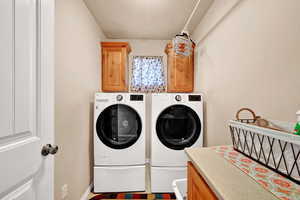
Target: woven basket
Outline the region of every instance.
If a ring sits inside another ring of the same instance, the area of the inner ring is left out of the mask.
[[[266,120],[271,124],[273,128],[262,127],[255,125],[256,118],[254,114],[254,119],[238,119],[229,121],[229,125],[233,146],[234,149],[239,152],[265,166],[295,182],[300,184],[300,136],[290,134],[293,130],[294,123],[283,122],[274,120]]]

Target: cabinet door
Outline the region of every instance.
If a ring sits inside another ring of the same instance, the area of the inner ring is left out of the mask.
[[[217,198],[211,190],[205,181],[200,175],[195,168],[191,162],[188,162],[188,199],[191,200],[217,200]]]
[[[126,66],[127,62],[126,49],[124,48],[106,48],[106,47],[102,49],[102,90],[106,92],[111,91],[116,91],[114,92],[121,91],[127,91],[127,77]]]
[[[169,78],[168,87],[168,92],[193,92],[194,80],[194,56],[193,54],[187,57],[181,55],[177,55],[173,52],[170,52],[168,56],[168,74]]]

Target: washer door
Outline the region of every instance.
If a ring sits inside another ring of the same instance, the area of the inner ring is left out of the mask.
[[[199,137],[201,133],[201,122],[196,112],[187,106],[183,105],[174,105],[165,109],[159,116],[157,120],[156,127],[157,136],[162,143],[167,147],[171,149],[178,150],[183,150],[184,148],[192,146],[196,142]]]
[[[100,140],[107,146],[114,149],[124,149],[129,147],[133,145],[137,141],[141,134],[142,126],[140,117],[136,111],[132,108],[126,105],[120,104],[114,104],[104,109],[99,116],[96,123],[96,128],[97,134]]]

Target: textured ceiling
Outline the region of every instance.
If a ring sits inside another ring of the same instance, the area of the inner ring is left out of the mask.
[[[178,33],[180,33],[193,9],[198,0],[85,0],[87,6],[95,17],[97,22],[107,37],[113,39],[170,39]],[[191,34],[211,4],[215,0],[201,0],[199,7],[188,28]]]

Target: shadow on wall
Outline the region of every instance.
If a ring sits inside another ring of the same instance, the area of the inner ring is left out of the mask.
[[[89,142],[89,156],[90,164],[89,162],[90,170],[90,183],[94,182],[93,181],[93,175],[94,157],[94,148],[93,143],[94,135],[93,137],[94,125],[94,103],[92,102],[90,102],[90,110],[89,123],[90,121],[89,128],[89,135],[90,133]]]
[[[207,116],[206,112],[207,114],[206,109],[206,101],[203,101],[203,123],[202,121],[203,129],[203,134],[202,132],[203,136],[203,146],[206,147],[207,147],[207,143],[208,145],[207,140]]]

